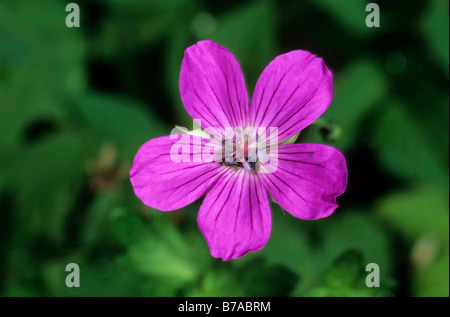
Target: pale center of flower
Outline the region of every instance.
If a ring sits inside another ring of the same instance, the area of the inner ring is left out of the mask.
[[[239,129],[237,129],[234,134],[227,137],[222,141],[222,164],[226,166],[232,166],[238,169],[243,168],[248,171],[254,170],[256,165],[258,161],[258,144],[259,138],[258,134],[254,133],[249,133],[243,132]]]

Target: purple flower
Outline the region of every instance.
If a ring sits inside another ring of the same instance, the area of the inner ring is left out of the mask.
[[[236,59],[227,49],[211,41],[202,41],[186,49],[180,72],[180,94],[187,112],[208,132],[213,131],[212,139],[189,134],[177,134],[153,139],[144,144],[137,153],[130,171],[130,179],[136,194],[147,206],[164,211],[179,209],[206,195],[198,214],[198,225],[208,244],[212,255],[226,261],[262,249],[269,239],[271,228],[270,196],[286,211],[298,218],[310,220],[329,216],[337,207],[336,198],[345,191],[347,180],[347,170],[344,156],[333,147],[319,144],[281,144],[315,121],[328,107],[332,99],[332,74],[321,59],[306,51],[297,50],[278,56],[264,70],[258,81],[250,105],[242,71]],[[252,138],[244,134],[238,134],[230,138],[226,131],[230,127],[243,129],[250,128],[277,128],[273,134],[255,133]],[[276,140],[280,143],[275,149],[260,147],[260,143]],[[258,149],[251,151],[251,144],[257,143]],[[213,153],[214,160],[204,158]],[[185,153],[184,157],[179,156],[180,150]],[[216,150],[220,148],[219,160]]]

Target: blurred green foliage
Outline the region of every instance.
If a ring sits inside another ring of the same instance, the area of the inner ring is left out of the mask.
[[[70,1],[54,0],[37,1],[1,0],[0,8],[0,295],[9,296],[449,296],[449,232],[448,177],[449,173],[448,32],[448,0],[418,1],[414,5],[380,0],[381,28],[366,28],[365,23],[367,0],[330,1],[234,1],[80,0],[81,28],[67,28],[65,6]],[[279,54],[295,49],[306,49],[322,56],[335,75],[334,100],[320,121],[305,130],[297,142],[328,143],[342,150],[348,160],[349,180],[347,192],[338,200],[340,207],[331,217],[312,222],[295,219],[273,203],[273,231],[269,242],[263,250],[226,263],[212,258],[195,221],[200,201],[175,212],[165,213],[146,207],[135,197],[128,179],[128,171],[138,147],[153,137],[168,134],[175,124],[191,127],[191,121],[179,98],[178,79],[184,48],[207,37],[231,49],[242,65],[250,93],[265,65]],[[81,267],[81,288],[67,288],[65,266],[73,261]],[[368,288],[365,284],[367,263],[379,263],[381,288]]]

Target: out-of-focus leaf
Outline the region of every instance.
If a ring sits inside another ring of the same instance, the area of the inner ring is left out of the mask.
[[[66,216],[73,206],[84,175],[84,164],[87,154],[83,146],[83,141],[77,134],[65,133],[50,137],[34,145],[21,153],[20,157],[14,162],[9,171],[10,181],[17,194],[17,204],[21,211],[20,216],[21,222],[20,231],[30,238],[38,234],[45,236],[51,241],[56,244],[60,243],[64,233]]]
[[[81,236],[82,240],[85,245],[93,245],[104,237],[110,233],[108,225],[109,216],[116,215],[116,211],[119,215],[121,211],[112,210],[115,205],[113,200],[109,195],[105,194],[101,194],[96,196],[94,200],[89,207],[84,224],[84,225],[81,229],[82,233]]]
[[[446,248],[436,261],[423,271],[418,273],[413,280],[413,291],[415,296],[426,297],[449,297],[449,257],[448,244]]]
[[[195,243],[193,236],[182,236],[180,232],[169,222],[165,215],[153,217],[152,230],[148,230],[143,232],[139,239],[128,247],[128,257],[130,261],[140,273],[153,277],[163,278],[167,283],[181,287],[196,279],[208,263],[203,256],[204,254],[198,251],[194,254],[191,248],[191,243]]]
[[[356,279],[363,271],[364,266],[362,258],[362,254],[358,251],[350,250],[341,255],[333,264],[330,269],[327,270],[324,275],[325,283],[332,287],[337,288],[348,288],[354,283]]]
[[[362,127],[363,119],[371,113],[379,104],[380,100],[387,93],[388,84],[385,75],[376,64],[368,60],[358,60],[350,65],[343,71],[333,76],[336,82],[334,89],[334,95],[333,100],[327,111],[323,114],[323,118],[329,119],[337,124],[341,129],[341,136],[333,145],[337,146],[339,149],[346,150],[350,149],[359,136]],[[319,128],[312,125],[309,136],[305,140],[309,142],[323,143],[319,133]]]
[[[437,62],[442,66],[442,70],[448,75],[449,69],[449,17],[448,13],[449,9],[449,2],[445,0],[437,0],[433,1],[428,1],[427,4],[428,7],[422,18],[420,25],[424,40],[427,44]]]
[[[87,95],[84,97],[78,98],[76,102],[76,110],[81,114],[82,124],[87,121],[87,126],[93,139],[95,139],[98,145],[106,141],[112,141],[117,145],[119,157],[128,161],[132,159],[141,145],[152,138],[167,134],[158,119],[154,115],[147,111],[138,103],[130,99],[124,98],[114,98],[103,95]]]
[[[3,293],[3,297],[38,297],[43,295],[37,290],[32,287],[15,284],[8,288],[4,294]]]
[[[285,266],[293,272],[299,273],[301,281],[303,277],[302,273],[307,272],[320,270],[322,266],[316,267],[316,263],[314,263],[314,256],[311,250],[307,232],[297,219],[293,218],[289,214],[283,215],[278,205],[272,204],[272,212],[273,216],[271,236],[266,246],[258,253],[267,259],[269,265],[273,265],[280,264]],[[245,260],[249,260],[251,255],[250,253]]]
[[[377,152],[380,164],[397,175],[412,180],[422,180],[430,182],[448,183],[448,168],[441,159],[440,150],[427,141],[420,125],[416,124],[416,120],[412,115],[408,114],[406,105],[395,100],[387,103],[383,113],[377,123],[373,142],[378,148]]]
[[[85,87],[85,78],[82,64],[84,55],[84,44],[80,33],[66,27],[64,22],[67,15],[65,4],[55,0],[45,0],[40,2],[16,1],[5,7],[0,7],[0,32],[5,35],[0,39],[3,49],[0,53],[0,63],[5,62],[12,69],[17,68],[26,70],[28,77],[28,81],[40,86],[45,86],[42,92],[50,92],[56,95],[64,92],[69,94],[82,92]]]
[[[448,183],[449,141],[449,101],[448,90],[447,93],[432,93],[428,92],[429,95],[422,96],[420,104],[416,108],[416,112],[413,113],[414,117],[411,122],[415,125],[417,130],[423,137],[423,142],[427,143],[427,148],[431,149],[434,156],[433,159],[440,163],[438,164],[447,171],[446,183]],[[404,111],[406,103],[404,101],[402,104]],[[426,89],[422,91],[426,94]]]
[[[15,157],[22,149],[26,129],[37,121],[44,119],[58,124],[64,121],[66,112],[64,97],[71,96],[84,90],[85,86],[85,79],[82,63],[84,52],[84,45],[79,32],[74,32],[65,27],[64,21],[66,16],[63,4],[58,1],[46,0],[41,2],[25,1],[13,1],[0,5],[0,66],[0,125],[5,132],[0,133],[0,164],[4,165]]]
[[[154,0],[144,1],[134,0],[130,1],[124,0],[103,0],[103,5],[107,7],[110,17],[101,25],[99,34],[93,38],[91,47],[95,54],[99,54],[105,56],[113,56],[121,53],[125,51],[133,50],[143,45],[148,46],[156,43],[176,30],[180,29],[187,28],[189,23],[197,9],[198,5],[197,1],[189,0],[176,0],[162,1]]]
[[[358,251],[352,250],[343,253],[324,274],[324,280],[327,285],[336,289],[345,289],[350,288],[354,284],[356,280],[364,271],[364,264],[362,254]]]
[[[47,296],[66,296],[70,297],[75,296],[106,296],[110,297],[123,296],[131,296],[156,295],[154,294],[146,294],[144,287],[148,282],[146,277],[133,271],[132,267],[120,258],[110,259],[100,258],[91,263],[85,263],[82,256],[73,255],[62,260],[45,262],[42,266],[42,275],[45,282],[48,287],[48,292]],[[65,270],[67,263],[75,263],[79,265],[80,279],[80,287],[68,288],[65,283],[66,277],[72,272],[66,272]]]
[[[219,18],[215,29],[210,38],[220,44],[228,48],[236,57],[242,66],[246,80],[249,85],[249,94],[250,94],[257,79],[264,68],[275,56],[277,44],[276,37],[277,8],[271,0],[264,0],[262,1],[254,1],[236,8]]]
[[[176,280],[179,285],[182,285],[188,282],[192,282],[196,277],[198,273],[196,268],[189,258],[183,255],[186,251],[183,246],[170,246],[164,239],[164,237],[159,237],[150,234],[141,238],[141,241],[129,248],[131,261],[135,264],[136,268],[139,272],[153,276],[166,278],[172,280]]]
[[[112,210],[110,214],[111,222],[116,238],[122,245],[127,246],[138,241],[144,230],[144,226],[137,216],[126,209],[122,208],[117,208]]]
[[[382,285],[386,283],[384,279],[380,283],[381,288],[368,288],[365,282],[366,275],[365,266],[361,252],[354,250],[350,250],[345,252],[334,261],[323,273],[323,278],[325,286],[318,287],[314,289],[307,294],[308,296],[317,297],[329,296],[334,297],[340,297],[344,296],[355,297],[382,296],[387,296],[391,294],[386,287]]]
[[[372,220],[357,210],[346,210],[340,212],[343,214],[327,220],[320,229],[320,234],[323,240],[322,256],[325,261],[329,263],[344,253],[350,250],[356,250],[361,253],[364,267],[369,263],[376,263],[380,266],[381,276],[386,277],[390,277],[392,273],[392,261],[391,263],[392,252],[389,239],[384,231]]]
[[[271,0],[267,0],[255,1],[238,6],[222,16],[216,17],[208,14],[208,19],[214,21],[214,25],[205,37],[196,38],[199,40],[210,39],[227,48],[234,54],[243,69],[246,82],[250,84],[248,92],[251,96],[254,84],[265,66],[275,57],[276,49],[276,29],[277,9]],[[184,50],[192,44],[189,31],[184,29],[178,29],[172,33],[167,51],[166,68],[166,79],[170,88],[169,92],[175,112],[181,124],[191,129],[192,121],[181,103],[179,91],[179,74]],[[199,12],[193,22],[197,21],[207,13]]]
[[[388,196],[381,201],[378,208],[378,212],[379,216],[389,222],[405,235],[413,238],[425,234],[435,236],[444,241],[448,241],[449,236],[448,191],[447,193],[438,187],[422,187],[408,191],[395,193]]]
[[[409,191],[394,193],[382,200],[378,208],[378,215],[383,219],[389,222],[392,226],[409,240],[427,236],[438,241],[437,246],[429,245],[425,245],[426,250],[421,250],[420,254],[416,254],[413,261],[426,262],[418,267],[418,263],[411,263],[413,267],[417,267],[413,274],[413,279],[412,290],[415,296],[448,296],[449,292],[449,254],[448,250],[449,246],[449,218],[448,191],[438,187],[420,187]]]
[[[337,25],[342,26],[345,30],[347,32],[355,36],[362,37],[370,36],[374,30],[379,30],[379,28],[368,28],[365,23],[367,15],[371,13],[365,11],[368,2],[363,0],[347,0],[343,6],[339,1],[327,0],[314,0],[309,2],[327,13],[330,16],[338,22]]]
[[[185,290],[185,296],[204,297],[202,296],[211,297],[224,296],[235,297],[246,296],[241,284],[241,281],[239,281],[230,269],[217,267],[213,270],[208,271],[203,274],[201,283],[198,287],[194,284],[196,287]]]
[[[167,92],[170,98],[172,107],[178,124],[190,130],[193,128],[193,120],[185,109],[180,97],[179,86],[179,76],[182,62],[185,50],[189,44],[189,30],[185,29],[179,29],[171,35],[171,39],[168,44],[165,62],[165,80],[167,84]]]
[[[289,216],[284,216],[274,213],[273,228],[271,238],[266,246],[260,253],[266,257],[269,263],[282,264],[300,276],[300,281],[293,291],[291,296],[304,296],[317,287],[322,283],[322,274],[327,271],[337,258],[348,251],[355,250],[361,253],[364,266],[369,263],[376,263],[380,265],[382,278],[390,279],[392,273],[390,245],[386,235],[379,227],[362,215],[354,211],[345,211],[345,214],[313,222],[303,222]],[[309,233],[314,232],[314,236],[320,237],[313,245]],[[387,285],[382,291],[387,291],[391,285]]]
[[[246,296],[256,297],[279,296],[289,296],[291,292],[298,282],[299,279],[297,274],[288,269],[284,266],[280,265],[274,265],[270,266],[261,258],[247,262],[243,267],[239,269],[238,275],[238,279],[242,288],[245,290]]]

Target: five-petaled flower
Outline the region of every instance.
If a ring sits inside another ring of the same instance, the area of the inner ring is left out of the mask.
[[[171,149],[182,137],[191,156],[209,146],[210,140],[193,135],[180,135],[155,138],[145,143],[136,154],[130,173],[130,177],[135,193],[147,205],[158,210],[169,211],[181,208],[206,195],[198,214],[198,225],[206,240],[212,256],[227,260],[240,257],[263,248],[269,239],[271,228],[270,196],[286,211],[298,218],[310,220],[329,216],[337,207],[336,198],[344,192],[347,184],[347,170],[344,156],[335,148],[320,144],[279,144],[276,151],[264,153],[268,157],[275,156],[276,168],[271,170],[268,162],[257,158],[251,162],[246,154],[240,162],[234,159],[224,161],[197,159],[174,161],[171,156]],[[240,65],[228,50],[209,40],[200,42],[186,49],[180,72],[180,92],[183,103],[188,113],[206,129],[215,128],[223,134],[228,127],[277,128],[279,142],[285,141],[315,121],[328,107],[332,99],[332,74],[321,59],[306,51],[297,50],[278,56],[265,69],[257,82],[253,96],[250,103]]]

